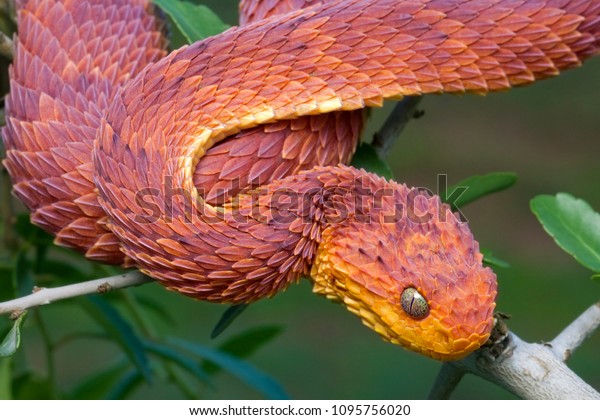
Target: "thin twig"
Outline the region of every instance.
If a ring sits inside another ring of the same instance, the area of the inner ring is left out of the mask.
[[[569,325],[557,336],[548,344],[559,358],[564,361],[567,361],[575,350],[580,346],[582,342],[594,333],[594,331],[600,327],[600,301],[585,311]]]
[[[104,293],[113,289],[119,289],[143,284],[154,281],[136,270],[125,274],[94,280],[53,288],[44,288],[38,289],[30,295],[9,301],[0,303],[0,314],[9,313],[61,300],[78,296],[100,293]]]
[[[387,156],[393,143],[399,136],[406,126],[409,121],[417,116],[417,107],[422,98],[421,96],[407,96],[397,103],[383,125],[373,137],[372,145],[375,149],[379,157],[383,159]]]

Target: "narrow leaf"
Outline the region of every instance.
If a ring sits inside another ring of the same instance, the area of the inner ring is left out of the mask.
[[[592,276],[591,279],[593,281],[599,285],[600,285],[600,274],[596,274]]]
[[[242,359],[251,355],[261,347],[281,333],[282,328],[278,326],[266,326],[247,331],[228,340],[219,347],[220,352],[221,351]],[[211,362],[205,362],[203,366],[206,372],[214,373],[220,370],[219,366]]]
[[[161,0],[154,0],[154,3],[157,5],[169,16],[180,31],[186,38],[189,43],[192,43],[210,36],[218,34],[226,30],[229,26],[224,23],[214,12],[207,7],[202,5],[198,5],[185,1]]]
[[[143,383],[144,378],[138,370],[131,370],[124,375],[108,393],[105,397],[105,399],[110,400],[120,400],[125,398],[129,395],[139,386]]]
[[[360,143],[351,161],[351,165],[357,168],[362,168],[369,172],[377,174],[389,180],[393,179],[393,172],[387,163],[378,156],[373,146],[367,143]]]
[[[95,296],[90,296],[82,301],[82,306],[91,317],[112,337],[116,340],[131,361],[136,367],[145,380],[149,383],[151,382],[151,371],[144,345],[129,323],[110,305],[105,302],[102,298]]]
[[[211,338],[213,339],[220,335],[224,330],[250,305],[246,304],[240,304],[236,305],[233,305],[226,309],[211,333]]]
[[[127,361],[123,360],[115,365],[102,370],[96,374],[86,377],[81,383],[77,385],[69,397],[70,399],[83,400],[95,400],[103,398],[113,389],[118,380],[122,377],[125,371],[127,371],[130,365]]]
[[[142,296],[136,296],[136,301],[147,310],[156,314],[160,318],[168,325],[171,325],[175,323],[174,319],[168,309],[165,305],[146,297]]]
[[[594,211],[588,203],[565,193],[560,193],[555,196],[543,195],[538,196],[531,200],[531,209],[547,232],[563,250],[572,255],[579,263],[595,272],[600,272],[600,214]]]
[[[168,340],[172,344],[185,350],[195,355],[200,358],[210,361],[236,377],[249,386],[271,399],[287,399],[289,398],[281,386],[274,379],[245,362],[225,353],[216,350],[183,340],[173,338]]]
[[[211,387],[214,387],[208,375],[200,366],[198,362],[181,353],[179,350],[170,346],[150,341],[145,341],[144,344],[148,351],[165,360],[170,361],[178,365],[197,379],[205,383]]]
[[[484,263],[498,267],[503,268],[510,268],[510,264],[494,256],[491,250],[483,248],[481,248],[480,251],[483,255],[483,259]]]
[[[14,322],[12,327],[0,345],[0,357],[9,357],[15,354],[20,345],[20,328],[22,323],[26,317],[27,311],[24,311],[18,316]]]
[[[513,185],[517,180],[516,174],[511,172],[496,172],[483,175],[476,175],[463,180],[452,186],[448,187],[446,191],[441,193],[442,200],[450,205],[454,211],[475,200],[495,192],[501,191]]]

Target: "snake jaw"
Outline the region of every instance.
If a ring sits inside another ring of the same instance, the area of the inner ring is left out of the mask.
[[[317,251],[311,273],[315,292],[342,303],[352,312],[361,318],[362,322],[382,336],[385,340],[439,360],[453,360],[461,358],[478,348],[487,340],[492,327],[496,293],[496,279],[492,270],[482,266],[482,255],[466,224],[458,219],[437,197],[425,196],[413,189],[366,174],[366,190],[375,191],[382,188],[394,193],[382,198],[379,207],[369,199],[369,222],[358,220],[358,211],[351,212],[354,216],[339,224],[330,224],[323,232],[323,239]],[[403,290],[414,287],[427,301],[429,312],[421,320],[406,313],[401,304]],[[404,209],[402,217],[385,218],[400,208]],[[436,215],[431,218],[424,218],[425,214]],[[413,216],[417,214],[421,217],[418,221]]]

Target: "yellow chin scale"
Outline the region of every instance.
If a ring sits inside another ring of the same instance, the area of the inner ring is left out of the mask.
[[[385,340],[429,357],[443,361],[456,360],[464,357],[484,344],[489,336],[489,328],[485,325],[450,325],[450,321],[446,316],[446,309],[432,301],[428,302],[431,308],[428,314],[421,319],[417,319],[406,312],[402,304],[402,292],[408,288],[401,282],[397,282],[397,287],[378,289],[372,280],[387,274],[378,272],[375,264],[367,266],[373,271],[359,269],[356,265],[345,262],[344,256],[352,260],[353,250],[341,249],[335,242],[335,229],[329,228],[323,231],[323,240],[319,246],[311,272],[314,293],[323,295],[331,300],[343,303],[349,311],[358,316],[364,324],[376,332]],[[424,290],[418,290],[418,294],[426,297]]]

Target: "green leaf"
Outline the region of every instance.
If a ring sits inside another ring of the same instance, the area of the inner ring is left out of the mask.
[[[579,263],[595,272],[600,272],[600,214],[596,213],[588,203],[565,193],[560,193],[555,196],[543,195],[538,196],[531,200],[531,209],[547,232],[563,250],[572,255]]]
[[[368,171],[379,175],[389,180],[393,179],[393,173],[389,166],[385,161],[378,157],[374,147],[367,143],[360,143],[351,161],[351,165],[357,168],[362,168]]]
[[[503,268],[510,268],[510,264],[494,256],[491,250],[483,248],[481,248],[480,251],[483,255],[483,259],[484,263],[498,267]]]
[[[22,323],[26,317],[27,311],[23,311],[15,320],[12,327],[0,345],[0,357],[9,357],[15,354],[20,345],[20,328]]]
[[[239,358],[246,358],[252,354],[269,341],[273,339],[282,332],[282,328],[278,326],[264,326],[247,331],[228,340],[219,347],[219,350]],[[220,370],[219,366],[211,362],[205,362],[203,366],[206,372],[211,373],[215,373]]]
[[[151,382],[151,371],[148,358],[143,343],[130,325],[112,306],[108,304],[101,298],[97,296],[90,296],[82,301],[82,306],[91,317],[113,338],[114,338],[124,351],[130,360],[136,367],[145,380],[149,383]]]
[[[69,396],[70,399],[85,400],[95,400],[104,398],[114,387],[118,380],[123,376],[124,372],[128,370],[130,365],[125,361],[121,361],[115,365],[102,370],[96,374],[86,377],[82,382],[78,384]]]
[[[138,370],[131,370],[124,375],[108,393],[105,397],[105,399],[110,400],[120,400],[125,398],[133,392],[136,388],[142,384],[144,378]]]
[[[495,192],[501,191],[513,185],[517,180],[517,174],[510,172],[496,172],[483,175],[476,175],[463,180],[454,185],[447,188],[445,192],[441,191],[440,193],[442,201],[449,203],[453,210],[458,209],[475,200]]]
[[[207,374],[200,366],[198,362],[188,357],[187,355],[180,353],[179,349],[174,348],[170,346],[150,341],[145,341],[144,344],[148,351],[164,359],[175,363],[199,380],[214,388],[209,376]]]
[[[591,277],[591,280],[595,282],[599,285],[600,285],[600,274],[596,274]]]
[[[2,358],[0,361],[0,400],[8,400],[12,399],[12,359],[8,358]]]
[[[185,37],[189,43],[192,43],[210,36],[218,34],[229,28],[214,12],[207,7],[202,5],[198,5],[185,1],[163,0],[153,0],[172,20],[179,30]]]
[[[217,337],[249,306],[248,304],[239,304],[230,306],[223,314],[219,320],[211,333],[211,338],[213,339]]]
[[[271,399],[287,399],[289,398],[281,386],[274,379],[245,362],[228,354],[200,345],[179,339],[172,338],[167,340],[174,345],[183,349],[195,355],[200,358],[210,361],[236,377],[249,386]]]

